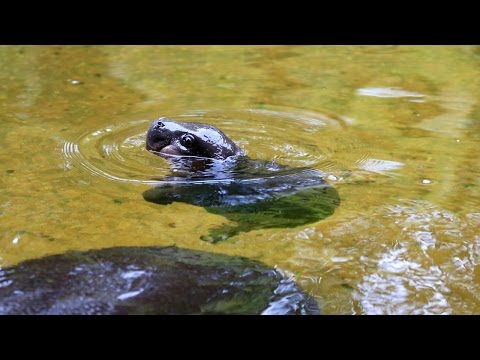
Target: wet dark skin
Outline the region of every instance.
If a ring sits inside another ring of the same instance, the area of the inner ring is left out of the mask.
[[[243,150],[239,147],[221,131],[212,125],[192,122],[178,122],[165,118],[160,118],[152,123],[147,133],[146,145],[146,149],[151,152],[161,155],[193,156],[216,159],[225,159],[232,156],[239,156],[244,155]]]
[[[333,213],[340,203],[340,199],[335,189],[323,179],[323,174],[316,170],[307,168],[295,169],[269,161],[251,159],[245,156],[245,152],[216,127],[208,124],[189,122],[177,122],[164,117],[154,121],[147,132],[146,147],[149,151],[168,160],[172,165],[172,171],[176,174],[162,180],[170,180],[168,184],[153,188],[143,193],[144,199],[157,204],[165,205],[174,202],[182,202],[204,207],[208,212],[225,216],[232,222],[209,230],[209,234],[201,236],[202,240],[214,243],[228,239],[242,232],[262,229],[294,227],[312,223],[325,218]]]

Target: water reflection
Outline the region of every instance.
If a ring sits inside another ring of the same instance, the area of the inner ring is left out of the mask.
[[[478,256],[469,236],[462,229],[462,222],[458,217],[427,202],[417,201],[407,201],[402,205],[391,206],[380,213],[393,221],[398,230],[396,238],[385,245],[383,251],[373,254],[366,250],[360,261],[372,270],[366,272],[353,295],[364,313],[369,314],[452,314],[452,302],[458,301],[451,291],[460,285],[472,277]],[[464,237],[467,247],[457,244],[456,239]],[[478,295],[478,286],[469,289]],[[370,226],[368,231],[375,231],[375,227]]]
[[[419,93],[405,90],[401,89],[389,88],[363,88],[356,90],[359,95],[376,97],[385,98],[400,98],[405,97],[422,98],[425,96]]]

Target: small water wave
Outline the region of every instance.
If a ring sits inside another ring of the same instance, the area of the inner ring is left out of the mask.
[[[195,182],[212,183],[227,183],[233,181],[233,175],[236,181],[256,181],[265,177],[288,175],[296,171],[300,173],[312,169],[320,171],[333,180],[342,179],[356,167],[370,157],[368,150],[365,145],[351,134],[341,117],[329,116],[315,112],[289,109],[285,110],[246,109],[237,111],[193,110],[185,114],[175,115],[161,114],[176,120],[208,123],[218,127],[244,149],[250,158],[285,166],[264,167],[264,171],[252,172],[243,177],[218,165],[212,160],[211,172],[194,178]],[[171,164],[164,159],[149,153],[145,148],[145,136],[152,119],[146,120],[142,119],[97,129],[83,135],[72,141],[63,141],[62,148],[66,169],[77,168],[92,176],[98,176],[112,181],[151,185],[167,184],[173,181],[177,184],[182,182],[190,182],[193,178],[183,179],[181,173],[171,177]]]

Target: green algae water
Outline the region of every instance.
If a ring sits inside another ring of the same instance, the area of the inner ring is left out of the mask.
[[[22,261],[70,251],[126,246],[171,246],[250,258],[283,270],[318,302],[323,314],[478,314],[480,310],[480,159],[480,51],[478,47],[436,46],[1,46],[0,59],[0,267],[12,266]],[[166,161],[145,151],[145,134],[152,120],[164,116],[181,121],[205,122],[217,126],[246,151],[251,158],[322,171],[342,201],[330,216],[300,226],[257,229],[239,233],[226,241],[213,244],[201,239],[213,228],[230,225],[231,220],[192,204],[177,202],[161,205],[145,201],[141,194],[156,185],[154,179],[170,174]]]

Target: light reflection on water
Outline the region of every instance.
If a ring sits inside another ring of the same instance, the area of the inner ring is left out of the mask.
[[[462,222],[455,215],[426,202],[409,201],[404,206],[398,205],[386,209],[389,213],[385,214],[393,220],[398,227],[399,232],[392,246],[384,246],[383,250],[373,255],[361,257],[361,261],[369,266],[375,268],[375,272],[370,272],[364,276],[353,296],[358,302],[364,313],[369,314],[452,314],[451,304],[448,299],[452,293],[453,278],[462,278],[462,282],[471,277],[474,268],[468,259],[461,260],[457,255],[463,253],[465,249],[456,245],[457,239],[465,237],[462,231]],[[410,300],[413,294],[416,301]],[[451,256],[445,257],[445,253]]]
[[[419,93],[408,91],[400,89],[388,88],[364,88],[362,89],[358,89],[357,92],[359,95],[366,96],[378,97],[383,98],[400,98],[405,97],[422,98],[425,96]]]

